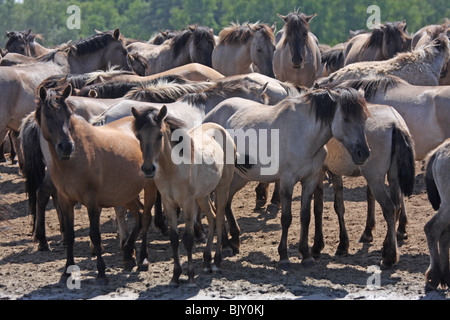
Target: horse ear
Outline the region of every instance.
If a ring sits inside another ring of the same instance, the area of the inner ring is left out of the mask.
[[[399,25],[401,29],[405,32],[407,31],[407,23],[405,19],[399,24]]]
[[[274,34],[276,32],[277,26],[277,22],[276,21],[272,24],[271,28]]]
[[[113,35],[115,40],[119,40],[120,36],[120,31],[118,27],[116,30],[115,28]]]
[[[47,90],[43,87],[45,86],[40,86],[39,91],[39,98],[43,101],[45,101],[47,96]]]
[[[194,25],[189,25],[188,27],[190,31],[194,32],[196,30],[196,26]]]
[[[305,17],[306,21],[309,23],[314,17],[318,16],[318,15],[316,12],[315,14],[308,16]]]
[[[163,106],[160,110],[158,114],[157,118],[159,122],[162,122],[167,115],[167,107],[168,106],[164,105]]]
[[[131,112],[132,110],[132,114],[137,120],[140,116],[140,112],[134,107],[132,107]]]
[[[62,96],[64,100],[66,99],[71,95],[72,91],[72,86],[73,85],[69,84],[64,88],[62,95]]]
[[[287,21],[287,16],[284,16],[278,13],[277,12],[277,16],[284,20],[286,23]]]

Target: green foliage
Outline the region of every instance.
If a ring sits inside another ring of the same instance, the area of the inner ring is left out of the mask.
[[[94,29],[103,30],[119,28],[126,37],[147,40],[156,32],[167,29],[180,30],[191,24],[205,25],[214,29],[215,35],[232,22],[254,22],[259,21],[271,24],[277,22],[278,30],[283,27],[283,22],[276,13],[285,15],[301,6],[301,11],[307,14],[319,14],[311,23],[311,30],[318,38],[321,43],[335,44],[346,40],[350,30],[364,29],[369,15],[366,11],[369,5],[378,5],[381,9],[381,21],[396,21],[406,19],[409,31],[414,32],[428,24],[441,23],[444,17],[450,17],[450,10],[447,0],[424,1],[420,0],[304,0],[300,2],[296,0],[139,0],[22,0],[0,0],[0,30],[6,31],[32,29],[34,33],[42,33],[46,41],[44,45],[51,46],[94,34]],[[78,5],[81,10],[81,30],[68,30],[66,23],[69,15],[66,8],[71,5]],[[4,45],[6,41],[2,40],[0,45]]]

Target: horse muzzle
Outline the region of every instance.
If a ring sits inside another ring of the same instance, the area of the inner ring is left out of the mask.
[[[142,172],[144,173],[145,177],[150,179],[154,178],[154,177],[156,173],[156,169],[157,169],[156,165],[152,164],[148,166],[144,164],[141,167]]]
[[[354,147],[351,153],[352,158],[353,162],[357,165],[362,165],[366,162],[370,155],[370,150],[367,145],[358,145]]]
[[[61,160],[69,160],[75,149],[75,146],[73,141],[66,141],[59,143],[56,147],[56,151],[58,155]]]

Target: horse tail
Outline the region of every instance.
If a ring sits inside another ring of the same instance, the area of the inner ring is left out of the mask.
[[[398,177],[401,191],[404,195],[408,196],[412,195],[414,187],[415,179],[415,160],[414,143],[408,131],[398,127],[399,126],[394,125],[392,135],[392,153],[395,157],[395,159],[397,166]]]
[[[237,154],[235,158],[235,166],[241,173],[245,175],[248,169],[249,171],[253,166],[254,165],[250,163],[250,159],[249,155],[245,154],[242,158],[237,152]]]
[[[425,181],[428,198],[434,210],[438,210],[440,208],[441,200],[437,187],[435,182],[432,168],[436,157],[436,152],[431,155],[427,162],[426,168]]]
[[[35,119],[34,112],[24,120],[20,129],[20,141],[23,154],[23,172],[25,179],[25,191],[29,199],[32,199],[35,195],[45,176],[45,164],[40,144],[40,129]]]

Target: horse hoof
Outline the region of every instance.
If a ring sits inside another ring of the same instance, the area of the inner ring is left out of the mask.
[[[104,286],[108,285],[109,281],[107,277],[105,276],[101,277],[96,279],[96,284],[99,286]]]
[[[145,272],[149,270],[149,262],[146,258],[143,262],[139,263],[137,270],[141,272]]]
[[[38,249],[39,252],[50,252],[51,250],[48,244],[39,244]]]
[[[372,235],[368,235],[365,233],[363,233],[359,241],[361,243],[371,243],[373,241],[373,237]]]
[[[234,252],[232,248],[228,247],[223,249],[222,250],[222,257],[232,257],[234,256]]]
[[[214,264],[212,267],[212,272],[217,274],[221,274],[222,272],[222,271],[221,267]]]
[[[380,269],[383,270],[388,270],[393,268],[394,263],[393,263],[389,261],[385,261],[385,259],[383,259],[382,261],[381,259],[380,265]]]
[[[266,209],[266,212],[270,214],[274,214],[278,213],[279,209],[278,205],[274,204],[269,204]]]
[[[136,262],[135,259],[128,259],[130,260],[125,260],[124,263],[124,270],[127,271],[132,271],[132,269],[136,266]]]
[[[338,248],[335,253],[335,256],[341,257],[339,256],[347,255],[348,253],[348,249],[340,249]]]
[[[259,210],[263,208],[266,204],[266,200],[256,200],[256,202],[254,210]]]
[[[291,271],[291,265],[289,260],[282,260],[281,262],[280,260],[277,266],[278,269],[285,271]]]
[[[169,287],[174,288],[178,288],[179,286],[179,281],[175,280],[171,280],[169,283]]]
[[[408,238],[408,234],[405,232],[401,232],[397,231],[397,241],[401,241],[409,239]]]
[[[313,257],[309,257],[307,258],[302,260],[302,266],[308,268],[313,267],[317,264],[316,263]]]

